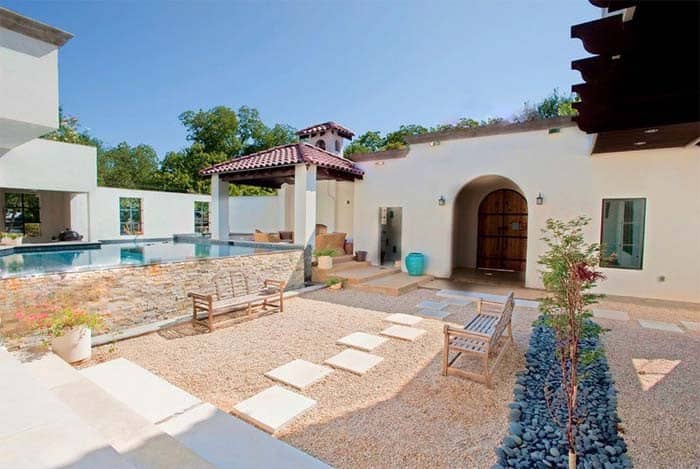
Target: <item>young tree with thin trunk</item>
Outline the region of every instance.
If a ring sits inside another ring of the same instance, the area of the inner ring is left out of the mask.
[[[541,303],[544,323],[550,327],[554,332],[561,375],[561,385],[559,394],[562,398],[559,404],[565,407],[565,422],[564,426],[569,453],[569,469],[575,469],[577,460],[575,436],[578,417],[577,410],[577,396],[579,379],[579,366],[592,362],[601,351],[582,352],[580,348],[580,340],[600,333],[600,328],[587,319],[592,315],[587,308],[598,301],[601,296],[589,292],[595,287],[598,280],[604,279],[604,275],[597,270],[600,258],[600,244],[587,244],[584,239],[584,230],[589,221],[587,217],[579,217],[566,222],[548,219],[542,240],[547,244],[549,249],[540,257],[539,263],[545,267],[541,272],[543,283],[549,294]],[[560,414],[555,407],[553,414],[555,418]]]

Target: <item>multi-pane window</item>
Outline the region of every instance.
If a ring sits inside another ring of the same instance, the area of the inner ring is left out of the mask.
[[[30,193],[5,193],[4,222],[4,231],[12,233],[21,233],[28,237],[38,237],[41,235],[40,222],[40,212],[39,195]]]
[[[601,267],[614,267],[634,269],[641,269],[643,258],[644,230],[646,199],[640,198],[633,199],[603,199],[603,215],[601,235],[602,252],[601,261]]]
[[[194,223],[195,233],[209,233],[210,224],[209,223],[209,202],[195,201],[194,204]]]
[[[140,198],[119,198],[120,235],[137,235],[143,233],[142,210],[142,202]]]

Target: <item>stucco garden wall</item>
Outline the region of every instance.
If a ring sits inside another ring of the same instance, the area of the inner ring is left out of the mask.
[[[107,314],[106,321],[110,331],[116,331],[133,325],[142,324],[186,314],[191,311],[191,301],[186,296],[189,291],[213,292],[212,278],[217,272],[229,270],[239,271],[256,283],[267,278],[287,281],[288,289],[301,288],[304,283],[304,263],[302,250],[286,250],[237,257],[196,259],[188,261],[83,272],[73,272],[0,280],[0,332],[8,337],[17,329],[16,313],[32,313],[41,312],[42,305],[50,304],[59,307],[69,307]]]
[[[696,268],[700,263],[700,248],[697,243],[700,226],[700,185],[696,182],[700,171],[700,147],[590,155],[593,138],[573,127],[565,127],[558,133],[549,134],[547,129],[499,135],[445,140],[433,145],[426,143],[412,144],[406,158],[361,163],[366,172],[364,180],[356,182],[354,208],[355,248],[368,251],[370,261],[378,262],[378,211],[381,206],[403,207],[402,253],[417,251],[426,253],[428,274],[449,278],[453,267],[453,222],[455,197],[468,182],[485,175],[497,175],[510,179],[521,189],[527,200],[529,213],[526,282],[527,287],[540,287],[537,259],[546,248],[539,238],[547,218],[567,219],[584,214],[592,219],[587,232],[589,242],[600,242],[602,198],[647,198],[643,270],[603,269],[608,278],[600,290],[612,294],[700,302]],[[545,204],[536,206],[536,196],[542,192]],[[441,194],[447,201],[443,207],[437,203]]]

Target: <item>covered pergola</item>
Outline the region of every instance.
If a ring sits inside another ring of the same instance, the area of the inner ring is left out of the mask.
[[[593,153],[599,153],[689,146],[697,144],[700,139],[700,37],[698,30],[698,18],[700,14],[700,2],[693,0],[589,0],[593,5],[607,9],[607,15],[599,19],[571,27],[571,37],[582,40],[584,48],[593,56],[571,62],[573,69],[581,73],[584,83],[574,85],[572,89],[582,100],[574,104],[579,114],[575,119],[582,131],[597,134]]]
[[[316,223],[316,186],[318,180],[352,181],[363,178],[364,172],[351,161],[315,146],[304,142],[300,142],[276,147],[223,162],[201,170],[200,175],[211,177],[212,204],[210,212],[212,237],[224,240],[229,238],[229,183],[279,189],[285,184],[294,185],[294,243],[313,248]]]

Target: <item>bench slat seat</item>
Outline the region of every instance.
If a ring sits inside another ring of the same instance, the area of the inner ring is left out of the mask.
[[[462,328],[454,328],[448,325],[444,328],[443,375],[457,375],[481,382],[491,388],[491,382],[490,378],[495,368],[513,339],[511,320],[514,307],[514,295],[511,291],[504,304],[500,305],[500,311],[490,309],[486,311],[482,305],[486,303],[492,306],[496,303],[480,300],[477,307],[477,315]],[[461,354],[476,355],[482,358],[482,373],[476,373],[460,369],[452,366]],[[489,367],[489,360],[495,355],[493,362]],[[456,352],[455,356],[450,360],[450,353]],[[503,335],[507,328],[509,335]]]
[[[187,295],[193,299],[193,314],[192,319],[193,323],[202,323],[208,327],[209,331],[214,331],[214,316],[225,314],[246,308],[249,317],[261,309],[266,312],[283,312],[283,296],[286,283],[282,281],[268,279],[263,281],[261,286],[252,285],[249,279],[239,271],[225,271],[214,276],[211,283],[214,288],[214,293],[203,293],[191,292]]]

